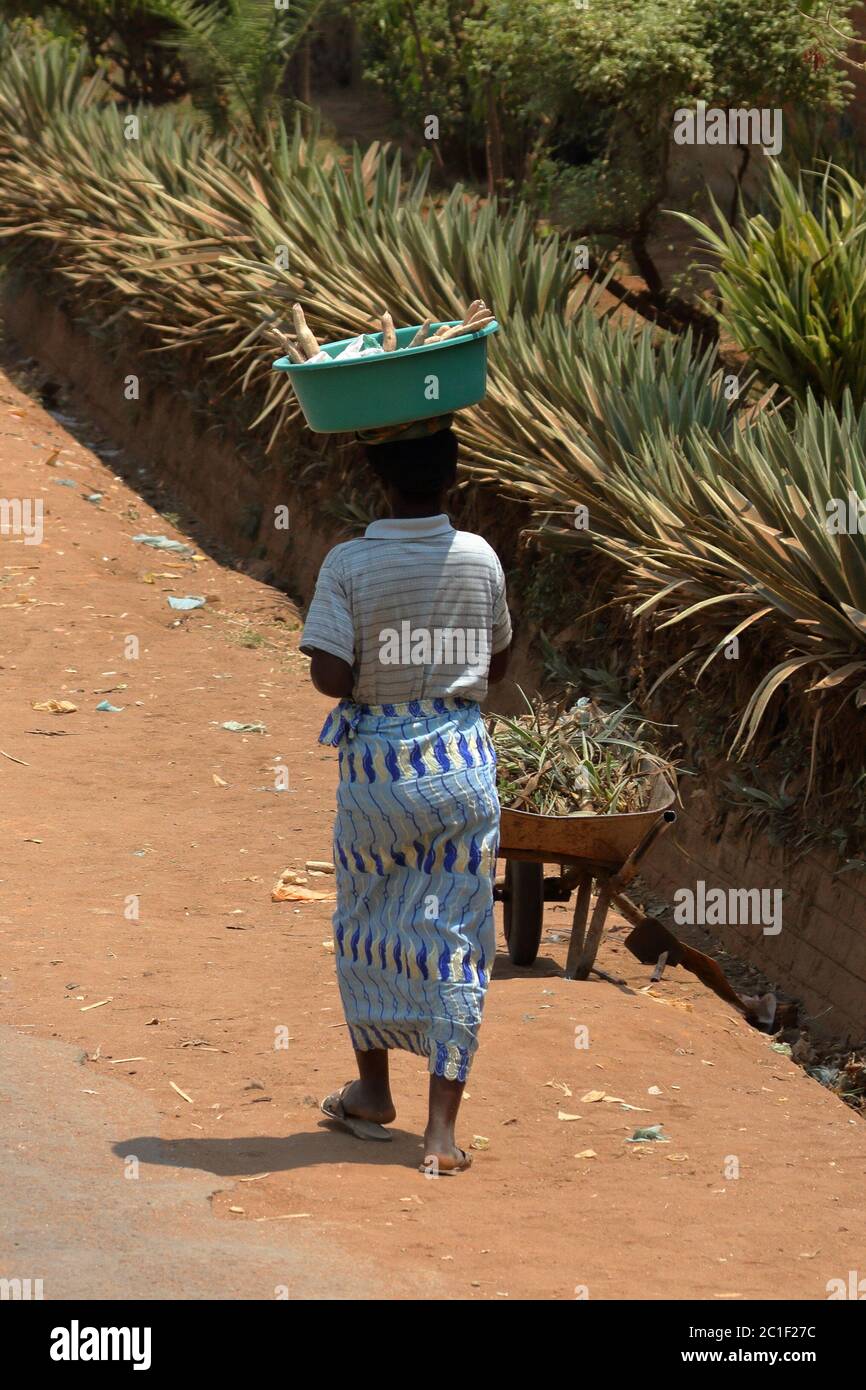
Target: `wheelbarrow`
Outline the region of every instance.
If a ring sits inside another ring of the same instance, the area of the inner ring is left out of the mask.
[[[501,812],[499,855],[507,861],[504,881],[496,883],[493,896],[504,903],[504,928],[510,959],[518,966],[532,966],[539,952],[545,900],[567,902],[577,889],[565,974],[566,979],[586,979],[594,967],[610,904],[614,903],[632,923],[640,924],[646,917],[623,893],[659,837],[676,821],[674,787],[661,770],[654,770],[648,807],[638,812],[608,815],[548,816],[508,809]],[[560,877],[544,877],[544,864],[560,864]],[[593,881],[597,886],[597,899],[590,918]]]

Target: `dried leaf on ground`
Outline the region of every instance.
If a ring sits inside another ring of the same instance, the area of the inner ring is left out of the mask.
[[[336,894],[332,892],[323,892],[305,887],[298,882],[299,876],[295,870],[285,870],[273,887],[271,895],[273,901],[296,901],[307,902],[330,901],[335,900]]]

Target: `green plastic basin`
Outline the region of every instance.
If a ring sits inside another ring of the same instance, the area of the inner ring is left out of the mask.
[[[480,401],[485,396],[487,372],[487,338],[500,327],[495,321],[482,330],[437,345],[408,348],[418,326],[397,329],[397,351],[366,359],[297,364],[283,356],[273,363],[274,369],[288,372],[305,420],[313,432],[328,433],[369,429],[421,420],[465,408]],[[333,359],[352,339],[348,338],[322,346]],[[382,333],[368,335],[381,343]]]

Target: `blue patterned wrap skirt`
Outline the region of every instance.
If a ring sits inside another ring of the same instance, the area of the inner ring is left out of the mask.
[[[335,952],[341,999],[355,1050],[402,1048],[427,1058],[431,1073],[464,1081],[477,1046],[484,999],[494,958],[493,886],[499,826],[495,755],[478,704],[454,698],[365,707],[344,699],[329,715],[318,742],[339,746],[339,780],[334,838],[337,906],[333,919]]]

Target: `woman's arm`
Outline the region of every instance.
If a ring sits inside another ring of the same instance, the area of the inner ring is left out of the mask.
[[[507,603],[505,574],[495,552],[492,557],[494,568],[495,596],[493,606],[491,639],[494,650],[488,672],[488,684],[496,684],[504,678],[508,664],[513,640],[511,619]]]
[[[319,692],[332,698],[338,699],[349,698],[352,693],[354,680],[353,669],[347,662],[328,652],[313,648],[310,649],[311,663],[310,671],[312,683]]]
[[[335,699],[349,698],[352,694],[354,681],[355,644],[352,606],[343,575],[341,558],[344,547],[336,546],[326,557],[320,569],[313,598],[308,611],[300,644],[300,651],[311,658],[311,680],[319,692]]]
[[[495,684],[502,680],[506,673],[510,657],[511,649],[511,643],[508,646],[494,654],[491,659],[488,675],[488,684]]]

